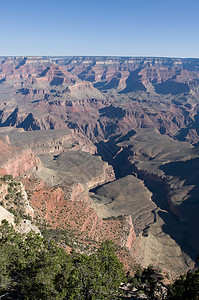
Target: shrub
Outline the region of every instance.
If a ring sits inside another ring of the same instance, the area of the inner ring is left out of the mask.
[[[35,232],[30,232],[26,235],[22,235],[14,231],[13,227],[4,220],[0,226],[0,256],[1,260],[0,285],[0,299],[5,292],[7,299],[29,299],[33,300],[40,299],[48,300],[59,299],[79,299],[83,300],[92,299],[116,299],[119,285],[124,278],[122,265],[114,253],[114,246],[112,242],[108,241],[103,242],[97,252],[89,256],[78,254],[74,252],[70,255],[66,254],[63,249],[59,248],[53,240],[48,241]]]

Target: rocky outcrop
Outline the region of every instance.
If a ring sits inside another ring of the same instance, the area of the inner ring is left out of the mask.
[[[78,183],[74,184],[73,184],[70,190],[71,190],[70,197],[69,199],[72,201],[79,201],[88,202],[88,194],[85,190],[85,188],[82,184]]]
[[[14,219],[14,215],[9,212],[4,208],[1,206],[0,207],[0,224],[4,219],[7,220],[10,224],[14,225],[15,224],[14,221],[15,217]]]
[[[17,233],[18,232],[22,234],[25,234],[31,231],[33,231],[37,233],[40,233],[40,230],[38,229],[39,228],[30,222],[32,221],[25,219],[21,220],[21,222],[20,223],[16,225],[15,220],[15,216],[11,213],[1,206],[0,207],[0,225],[3,220],[9,221],[7,222],[13,226]]]
[[[14,229],[18,232],[22,234],[27,233],[31,230],[37,232],[35,233],[40,233],[40,231],[37,226],[36,226],[29,220],[24,217],[27,216],[33,218],[34,216],[34,211],[30,204],[28,200],[27,194],[23,185],[21,181],[14,181],[11,177],[7,178],[4,175],[3,179],[0,179],[0,203],[1,201],[0,210],[0,224],[4,220],[8,221],[9,224],[13,225]],[[22,216],[23,213],[23,218]]]
[[[87,184],[88,188],[90,189],[100,185],[106,184],[105,183],[113,181],[115,178],[114,170],[113,170],[112,166],[108,165],[108,163],[103,162],[103,167],[102,174],[91,179]]]
[[[121,245],[122,247],[126,247],[127,249],[131,250],[133,249],[136,238],[136,233],[135,235],[134,227],[132,222],[132,218],[129,214],[129,216],[124,216],[125,221],[126,223],[124,224],[122,237],[121,238]]]
[[[47,155],[41,155],[40,157],[44,167],[41,171],[39,176],[45,179],[48,184],[52,181],[52,185],[57,184],[61,184],[62,186],[66,184],[77,184],[77,186],[83,186],[86,191],[99,185],[111,181],[115,179],[113,168],[105,162],[98,156],[94,156],[89,153],[81,151],[77,151],[66,151],[57,156]]]
[[[96,154],[97,150],[96,146],[85,136],[81,133],[76,130],[71,129],[59,130],[38,130],[29,132],[25,132],[22,128],[19,129],[4,127],[5,131],[1,130],[0,133],[0,138],[5,141],[8,140],[10,144],[17,147],[24,148],[31,148],[31,149],[35,155],[49,154],[58,155],[62,152],[69,151],[81,151],[88,152],[92,154]]]
[[[137,235],[145,229],[149,225],[154,222],[154,216],[153,211],[156,207],[156,206],[151,199],[152,194],[146,187],[141,180],[133,176],[129,175],[122,178],[118,179],[103,186],[98,189],[95,189],[95,194],[92,194],[92,198],[95,203],[95,207],[101,216],[105,217],[109,217],[113,216],[117,217],[121,215],[130,215]]]
[[[0,175],[4,175],[8,174],[14,176],[12,177],[17,177],[22,175],[27,171],[33,168],[37,169],[41,163],[39,159],[35,157],[31,149],[20,149],[4,143],[0,139]]]
[[[31,231],[34,231],[36,233],[41,234],[41,233],[38,227],[33,224],[32,224],[30,220],[25,219],[21,221],[20,224],[19,224],[16,226],[14,226],[15,230],[20,233],[22,234],[26,234]]]
[[[126,255],[125,249],[132,250],[136,238],[132,221],[130,216],[125,216],[114,218],[103,219],[99,217],[96,211],[93,207],[91,200],[86,193],[82,185],[78,184],[71,186],[65,186],[62,188],[58,187],[51,188],[45,183],[31,178],[31,180],[24,178],[23,181],[27,189],[31,194],[31,204],[33,207],[37,218],[46,222],[50,228],[66,229],[68,233],[75,245],[78,245],[78,250],[84,252],[89,252],[105,239],[110,239],[116,242],[122,249],[120,255],[122,253]]]
[[[34,216],[34,211],[32,207],[30,206],[26,190],[25,189],[25,188],[21,182],[20,181],[19,191],[20,189],[20,194],[23,200],[23,204],[24,210],[25,215],[28,215],[33,218]]]

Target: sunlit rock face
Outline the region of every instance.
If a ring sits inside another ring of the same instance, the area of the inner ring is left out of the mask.
[[[31,149],[20,149],[16,147],[7,144],[0,140],[0,173],[2,176],[5,175],[12,175],[13,177],[17,177],[22,175],[27,171],[33,168],[38,168],[40,164],[41,163],[39,158],[35,157]]]
[[[64,129],[68,128],[75,129],[84,134],[94,142],[106,139],[111,135],[127,132],[133,128],[153,127],[158,129],[161,133],[194,143],[199,141],[197,128],[198,124],[199,61],[199,59],[151,58],[128,57],[130,58],[110,57],[61,57],[55,58],[29,57],[19,58],[9,57],[0,59],[0,126],[12,126],[22,128],[26,130],[51,129]]]
[[[81,244],[79,251],[86,251],[107,238],[113,239],[119,247],[128,252],[130,260],[136,260],[144,266],[154,264],[178,275],[184,272],[192,266],[199,248],[197,232],[198,224],[198,149],[199,135],[198,131],[199,119],[199,59],[94,57],[23,57],[0,58],[0,175],[12,174],[15,178],[20,177],[29,193],[31,206],[26,206],[27,212],[54,229],[60,228],[69,230],[75,242]],[[8,213],[7,218],[14,222],[13,216]]]

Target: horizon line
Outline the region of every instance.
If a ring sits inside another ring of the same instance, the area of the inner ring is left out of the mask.
[[[140,55],[142,56],[137,55],[131,56],[110,55],[0,55],[0,58],[24,58],[28,57],[39,58],[67,58],[82,57],[99,58],[97,57],[104,58],[158,58],[163,59],[161,58],[176,59],[199,59],[199,57],[187,57],[169,56],[146,56]]]

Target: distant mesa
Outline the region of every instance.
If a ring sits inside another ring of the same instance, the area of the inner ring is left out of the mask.
[[[195,144],[199,142],[198,122],[194,119],[198,112],[197,108],[199,89],[199,60],[195,59],[126,57],[39,57],[11,58],[7,57],[0,61],[0,91],[1,97],[0,114],[1,126],[8,125],[22,127],[26,130],[45,129],[63,129],[71,126],[87,135],[94,142],[98,142],[112,135],[125,134],[132,129],[154,127],[160,132]],[[18,113],[15,119],[12,113],[18,106]]]

